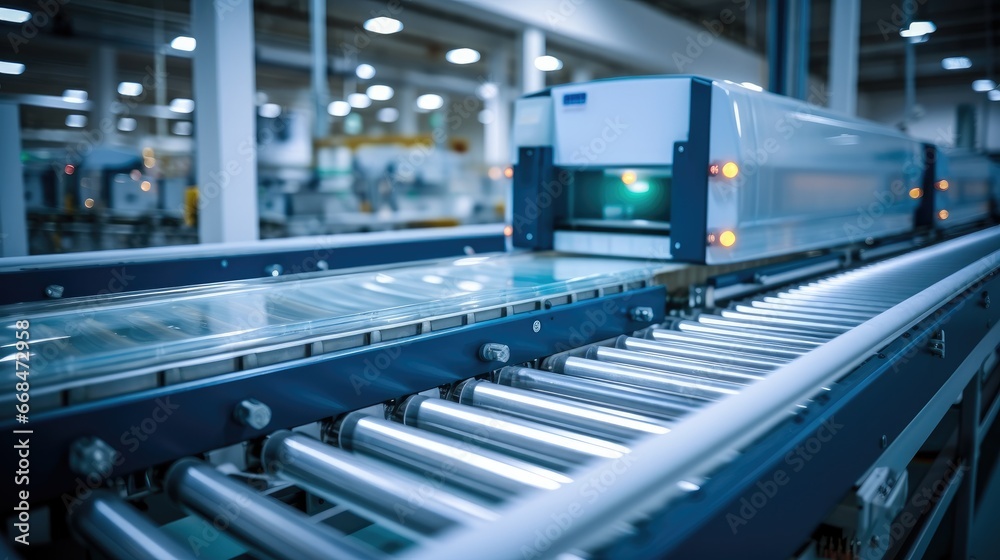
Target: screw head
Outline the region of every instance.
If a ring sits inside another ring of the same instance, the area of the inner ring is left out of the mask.
[[[234,418],[241,424],[248,427],[259,430],[264,428],[271,422],[272,414],[270,407],[263,403],[255,399],[245,399],[236,406],[234,413]]]
[[[112,473],[118,452],[108,444],[99,438],[87,436],[76,440],[71,444],[69,461],[71,470],[76,473],[85,477],[96,476],[103,479]]]
[[[532,328],[533,332],[538,333],[541,329],[541,323],[539,320],[535,320],[532,325]]]
[[[631,309],[630,314],[633,320],[641,322],[649,322],[653,321],[654,315],[653,309],[650,307],[642,306]]]
[[[880,440],[880,444],[883,449],[888,447],[888,439],[886,435],[882,435]]]
[[[479,358],[485,362],[493,362],[495,361],[505,363],[510,359],[510,347],[501,343],[487,343],[480,347],[479,354]]]
[[[58,299],[63,297],[64,291],[64,287],[60,285],[53,284],[46,287],[44,291],[47,297],[53,299]]]

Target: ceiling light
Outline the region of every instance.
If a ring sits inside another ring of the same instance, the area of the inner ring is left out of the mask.
[[[482,82],[476,89],[477,96],[484,100],[493,99],[498,95],[499,91],[497,84],[490,82]]]
[[[559,70],[564,66],[561,60],[551,55],[544,55],[536,58],[533,65],[539,70],[547,72]]]
[[[370,106],[372,102],[370,98],[364,93],[352,93],[347,96],[347,100],[351,107],[355,108],[360,109],[366,108]]]
[[[280,105],[273,103],[265,103],[258,108],[258,113],[260,117],[267,118],[276,118],[281,115],[282,109]]]
[[[372,78],[375,76],[376,72],[375,68],[369,64],[361,64],[356,67],[355,74],[360,79],[367,80]]]
[[[384,107],[377,112],[376,117],[378,121],[385,123],[391,123],[397,121],[399,116],[399,112],[396,108],[390,107]]]
[[[909,37],[908,40],[910,43],[915,44],[925,43],[929,41],[930,35],[928,34],[918,36],[914,37]]]
[[[31,18],[31,14],[29,12],[21,10],[9,8],[4,8],[0,7],[0,21],[10,22],[17,24],[23,23],[27,21]]]
[[[970,68],[972,64],[971,60],[968,57],[962,56],[956,57],[949,57],[942,59],[941,63],[943,68],[946,70],[957,70]]]
[[[987,92],[987,96],[989,100],[994,101],[1000,101],[1000,90],[994,89]]]
[[[117,127],[119,131],[126,132],[131,132],[137,129],[137,123],[136,119],[128,117],[123,117],[118,120]]]
[[[14,75],[18,75],[22,74],[25,70],[25,65],[20,63],[16,63],[4,61],[0,61],[0,73],[5,74]]]
[[[385,101],[391,99],[394,94],[393,88],[385,85],[373,85],[368,87],[366,91],[367,96],[372,100],[381,101]]]
[[[87,122],[87,117],[84,115],[76,114],[72,114],[66,116],[65,122],[65,126],[73,128],[82,128],[86,126]]]
[[[141,84],[134,82],[121,82],[118,86],[117,91],[120,95],[127,96],[137,96],[141,95],[143,91],[143,87]]]
[[[443,106],[444,102],[443,98],[439,95],[435,94],[425,94],[418,97],[416,101],[417,108],[424,111],[431,111],[439,109]]]
[[[88,99],[88,93],[83,90],[78,90],[70,89],[64,91],[62,95],[62,101],[69,103],[78,103],[76,104],[85,103]]]
[[[364,29],[375,33],[384,34],[391,34],[399,32],[403,29],[403,24],[398,20],[388,17],[377,17],[366,20],[363,25]]]
[[[446,60],[451,63],[461,65],[470,64],[479,61],[481,57],[479,52],[470,48],[459,48],[448,51],[445,56]]]
[[[979,92],[984,92],[992,90],[996,88],[996,84],[993,80],[989,79],[977,79],[972,84],[972,90]]]
[[[172,132],[176,135],[185,136],[190,136],[193,131],[193,124],[189,121],[178,121],[173,124],[172,128]]]
[[[194,101],[192,99],[182,98],[176,98],[171,101],[169,105],[170,110],[177,113],[188,114],[193,112],[195,105]]]
[[[741,85],[746,88],[750,89],[754,91],[760,92],[764,91],[762,87],[754,83],[750,82],[742,82]]]
[[[343,117],[349,114],[351,110],[351,106],[348,102],[344,101],[334,101],[329,104],[327,109],[329,114],[333,116],[339,117]]]
[[[909,27],[900,31],[900,36],[906,38],[919,37],[936,31],[936,27],[932,22],[926,21],[915,21],[910,23]]]
[[[170,45],[174,50],[189,52],[194,51],[196,47],[196,39],[188,36],[178,36],[171,41]]]

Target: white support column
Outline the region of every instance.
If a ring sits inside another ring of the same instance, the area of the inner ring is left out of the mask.
[[[860,21],[860,0],[833,0],[831,10],[829,85],[829,108],[854,116],[857,111],[857,93]]]
[[[400,135],[409,136],[416,135],[418,131],[418,126],[416,110],[416,100],[417,96],[415,87],[407,84],[401,87],[398,93],[399,101],[399,110],[400,114],[397,124],[397,130]]]
[[[4,139],[0,144],[0,257],[26,256],[28,252],[25,205],[25,194],[22,165],[20,159],[21,152],[19,106],[13,103],[0,102],[0,130],[6,131]]]
[[[312,62],[311,76],[314,116],[313,139],[325,138],[330,133],[330,125],[329,116],[326,109],[329,102],[329,85],[327,75],[328,62],[327,47],[327,21],[326,0],[311,0],[310,9]]]
[[[225,3],[194,1],[192,5],[192,25],[197,44],[194,59],[194,87],[196,106],[195,120],[197,149],[197,183],[199,191],[199,238],[202,243],[255,241],[259,236],[257,189],[254,34],[252,2]]]
[[[484,100],[484,109],[492,115],[492,120],[484,124],[484,149],[485,163],[489,166],[506,166],[511,162],[509,133],[511,125],[510,118],[509,80],[508,69],[509,51],[505,49],[496,49],[493,53],[490,62],[489,81],[496,85],[497,91],[492,98]]]
[[[522,69],[521,76],[522,92],[525,94],[537,92],[545,88],[545,76],[543,72],[535,67],[534,63],[536,58],[546,53],[545,36],[541,30],[536,28],[526,28],[523,32],[521,38],[522,53],[521,60]]]

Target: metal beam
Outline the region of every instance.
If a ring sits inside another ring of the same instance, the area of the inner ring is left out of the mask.
[[[199,191],[198,214],[199,237],[201,242],[231,242],[256,240],[259,235],[257,195],[254,35],[252,2],[218,4],[213,2],[192,2],[192,25],[197,44],[194,61],[194,92],[198,109],[195,115],[196,134],[198,139],[197,182]]]
[[[860,17],[860,0],[833,0],[831,8],[831,22],[829,55],[830,59],[828,85],[830,108],[854,116],[857,110],[858,55],[859,51]]]
[[[0,143],[0,207],[0,257],[24,256],[28,254],[23,173],[20,157],[21,148],[19,106],[15,104],[0,101],[0,130],[6,131],[4,141]]]

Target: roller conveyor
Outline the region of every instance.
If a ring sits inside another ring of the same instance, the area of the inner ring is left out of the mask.
[[[260,453],[265,470],[278,479],[345,505],[415,541],[408,552],[418,557],[460,557],[459,549],[473,555],[465,535],[482,535],[493,523],[501,533],[518,523],[509,516],[527,513],[518,503],[544,503],[542,495],[563,496],[594,474],[593,468],[632,460],[636,449],[647,450],[649,441],[671,441],[674,431],[696,423],[705,413],[723,414],[731,402],[788,375],[815,354],[871,326],[862,320],[866,312],[837,307],[839,289],[861,308],[865,306],[850,288],[877,280],[883,285],[900,286],[892,301],[900,303],[960,271],[964,265],[993,253],[999,234],[993,232],[840,273],[821,282],[832,307],[830,313],[812,313],[818,299],[783,296],[816,293],[811,284],[760,295],[729,304],[741,320],[722,320],[728,311],[675,318],[642,331],[554,356],[539,367],[508,366],[496,370],[487,378],[466,379],[471,372],[455,372],[462,381],[445,393],[412,395],[396,404],[386,419],[357,411],[337,421],[334,440],[326,443],[286,431],[271,434]],[[309,557],[305,543],[316,557],[365,557],[374,553],[349,540],[296,513],[199,463],[181,461],[174,465],[165,482],[169,494],[191,512],[210,519],[222,513],[219,504],[252,496],[249,508],[261,515],[232,524],[232,535],[252,548],[279,557]],[[685,474],[673,477],[673,490],[694,490],[712,481],[716,470],[734,458],[733,449],[718,449],[721,458],[709,469],[684,468]],[[805,403],[832,383],[826,377],[794,395],[794,403]],[[488,556],[508,558],[511,551],[492,540]],[[857,354],[860,359],[877,350],[883,341],[874,339]],[[416,501],[412,497],[431,481],[435,491]],[[410,511],[404,524],[397,517],[401,503]],[[457,536],[435,540],[422,539],[451,531]],[[886,314],[879,308],[867,315],[884,321]],[[80,524],[83,534],[98,534],[99,530]],[[274,536],[286,532],[295,543]],[[770,412],[784,414],[785,407]]]

